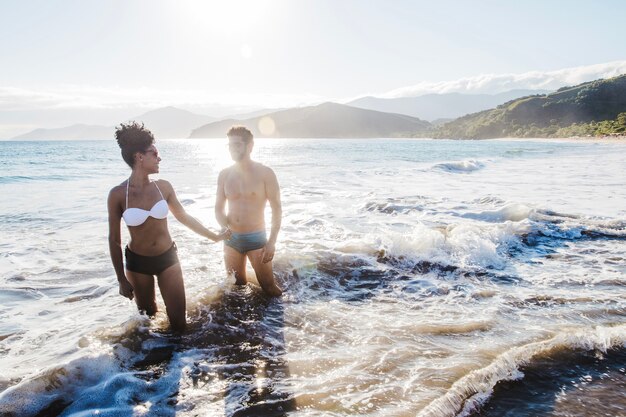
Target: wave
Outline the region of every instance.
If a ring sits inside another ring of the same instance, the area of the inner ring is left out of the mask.
[[[79,179],[83,179],[86,177],[90,177],[88,173],[85,177],[85,175],[61,175],[49,174],[51,175],[29,176],[18,175],[6,176],[0,176],[0,184],[8,184],[30,182],[40,182],[46,181],[57,182],[70,181]]]
[[[459,217],[477,219],[482,221],[463,221],[447,224],[418,224],[404,232],[390,232],[373,235],[365,235],[338,245],[330,253],[326,247],[315,251],[314,269],[297,271],[306,276],[315,276],[318,281],[315,288],[309,288],[322,297],[329,296],[346,300],[360,300],[373,296],[364,289],[387,291],[390,282],[398,281],[402,275],[436,278],[469,278],[473,284],[478,281],[490,281],[496,284],[518,284],[524,280],[510,267],[512,258],[531,265],[538,258],[558,256],[557,249],[564,244],[563,240],[591,239],[605,238],[622,239],[625,235],[625,221],[609,219],[596,219],[554,212],[522,204],[510,203],[498,209],[464,214]],[[412,210],[411,205],[400,206],[395,201],[381,204],[368,203],[367,208],[378,211],[397,212]],[[405,289],[419,297],[437,292],[419,286]],[[622,262],[618,256],[614,261],[608,257],[607,262]]]
[[[600,416],[622,416],[626,405],[626,399],[623,394],[626,378],[623,367],[626,360],[626,348],[613,348],[606,352],[573,350],[561,352],[557,355],[541,358],[521,368],[525,378],[515,381],[504,381],[497,384],[492,395],[477,412],[471,413],[471,417],[498,417],[504,415],[517,415]]]
[[[363,209],[370,212],[378,212],[386,214],[407,214],[416,211],[423,211],[424,207],[423,205],[394,201],[387,201],[389,202],[382,203],[370,202],[366,203]]]
[[[536,240],[542,238],[565,240],[594,239],[626,239],[626,220],[617,219],[595,218],[564,213],[538,208],[534,208],[524,204],[510,203],[498,209],[458,214],[459,217],[491,223],[520,222],[528,220],[525,234],[524,227],[520,229],[523,242],[529,246],[536,246]]]
[[[386,214],[408,214],[414,212],[420,212],[426,210],[426,207],[433,202],[429,198],[418,195],[417,196],[413,196],[398,198],[386,198],[383,202],[371,201],[366,203],[361,210],[369,212],[378,212]]]
[[[549,340],[537,342],[514,348],[498,356],[492,363],[485,367],[471,372],[455,382],[445,394],[433,401],[419,413],[417,417],[466,417],[477,411],[492,396],[495,386],[500,382],[525,378],[520,368],[541,358],[571,350],[598,351],[606,353],[610,349],[615,348],[626,347],[626,325],[611,327],[597,327],[592,330],[584,329],[574,332],[563,332]]]
[[[491,210],[474,213],[466,213],[459,216],[462,217],[488,222],[502,222],[509,221],[518,222],[529,218],[534,213],[534,209],[523,204],[509,204],[497,210]]]
[[[476,171],[481,169],[485,167],[485,164],[479,161],[470,159],[470,160],[457,161],[444,163],[440,163],[433,166],[433,169],[441,170],[453,173],[468,173]]]
[[[532,212],[529,218],[533,223],[532,233],[525,237],[525,243],[531,246],[536,245],[538,239],[545,238],[567,240],[592,239],[614,239],[619,240],[626,239],[626,220],[616,219],[593,218],[582,216],[571,215],[545,210],[537,210]]]
[[[422,224],[417,225],[410,233],[401,233],[390,234],[380,239],[380,250],[383,250],[385,255],[406,262],[413,265],[422,261],[427,261],[443,265],[452,265],[465,270],[473,270],[477,268],[502,269],[506,267],[509,247],[518,243],[518,237],[528,232],[528,225],[524,223],[509,223],[490,225],[461,223],[429,227]]]
[[[121,369],[112,355],[104,354],[80,358],[61,366],[51,368],[34,377],[28,378],[0,393],[0,414],[6,416],[25,417],[39,415],[57,415],[87,386],[94,386],[105,380],[104,384],[120,373]]]
[[[11,385],[0,394],[0,415],[10,417],[23,417],[55,415],[87,416],[101,413],[105,415],[174,415],[177,411],[207,406],[203,400],[214,393],[219,396],[224,388],[224,401],[211,405],[227,415],[276,415],[277,410],[290,411],[295,409],[295,402],[284,381],[289,377],[284,336],[284,306],[282,301],[266,298],[257,286],[233,286],[217,297],[202,298],[190,316],[189,332],[181,336],[159,330],[152,325],[154,321],[138,314],[119,327],[102,329],[92,336],[81,337],[78,344],[81,348],[74,359],[18,381],[0,381],[3,386]],[[202,379],[197,387],[198,377]]]
[[[507,202],[506,201],[496,196],[489,195],[473,200],[473,203],[475,203],[483,205],[491,204],[492,205],[503,205]]]

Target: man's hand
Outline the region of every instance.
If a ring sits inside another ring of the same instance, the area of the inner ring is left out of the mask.
[[[119,285],[119,294],[131,300],[134,298],[134,294],[132,285],[125,279],[122,281],[118,281]]]
[[[216,243],[217,241],[221,241],[229,239],[232,237],[232,233],[230,229],[228,228],[227,228],[223,230],[217,235]]]
[[[263,252],[262,262],[265,263],[272,261],[275,253],[275,245],[272,243],[268,242],[265,246]]]

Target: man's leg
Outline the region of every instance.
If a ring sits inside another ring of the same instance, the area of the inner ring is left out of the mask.
[[[183,332],[186,327],[186,301],[183,277],[180,263],[176,263],[163,271],[157,276],[160,290],[163,299],[166,306],[166,310],[172,331]]]
[[[227,245],[224,245],[224,257],[225,265],[227,273],[232,273],[235,277],[237,285],[244,285],[247,283],[246,272],[246,258],[245,254],[242,254],[233,248]]]
[[[247,255],[256,274],[259,283],[266,294],[273,297],[278,297],[282,295],[282,291],[276,284],[273,274],[272,262],[262,263],[263,252],[263,248],[252,251],[248,251]]]

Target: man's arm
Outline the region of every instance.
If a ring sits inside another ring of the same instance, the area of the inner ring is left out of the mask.
[[[225,211],[226,199],[224,184],[226,175],[225,169],[219,173],[216,193],[215,212],[215,216],[218,223],[223,228],[228,228],[228,219]]]
[[[280,191],[278,182],[275,174],[272,169],[268,169],[265,181],[265,187],[266,193],[272,212],[272,222],[270,235],[263,254],[263,262],[265,263],[269,262],[273,259],[275,251],[275,246],[279,230],[280,230],[282,218],[282,207],[280,197]]]
[[[167,202],[170,209],[175,218],[181,223],[196,233],[202,236],[210,239],[214,241],[219,241],[227,238],[229,234],[228,232],[217,234],[212,232],[203,225],[195,218],[187,213],[182,205],[177,198],[176,194],[171,184],[164,180],[159,180],[159,184],[161,184],[167,198]]]
[[[108,237],[110,256],[117,278],[119,286],[119,294],[132,300],[134,296],[133,292],[133,288],[125,276],[122,251],[121,246],[121,234],[120,229],[121,225],[122,209],[115,195],[114,190],[111,190],[107,200],[108,213],[109,233]]]

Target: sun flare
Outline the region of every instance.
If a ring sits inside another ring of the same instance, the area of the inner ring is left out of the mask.
[[[183,24],[191,24],[198,29],[203,29],[208,32],[224,36],[235,36],[241,34],[245,35],[256,32],[266,23],[268,7],[268,3],[263,1],[258,1],[254,2],[238,0],[226,2],[193,0],[178,2],[176,7],[179,15],[183,18]]]

